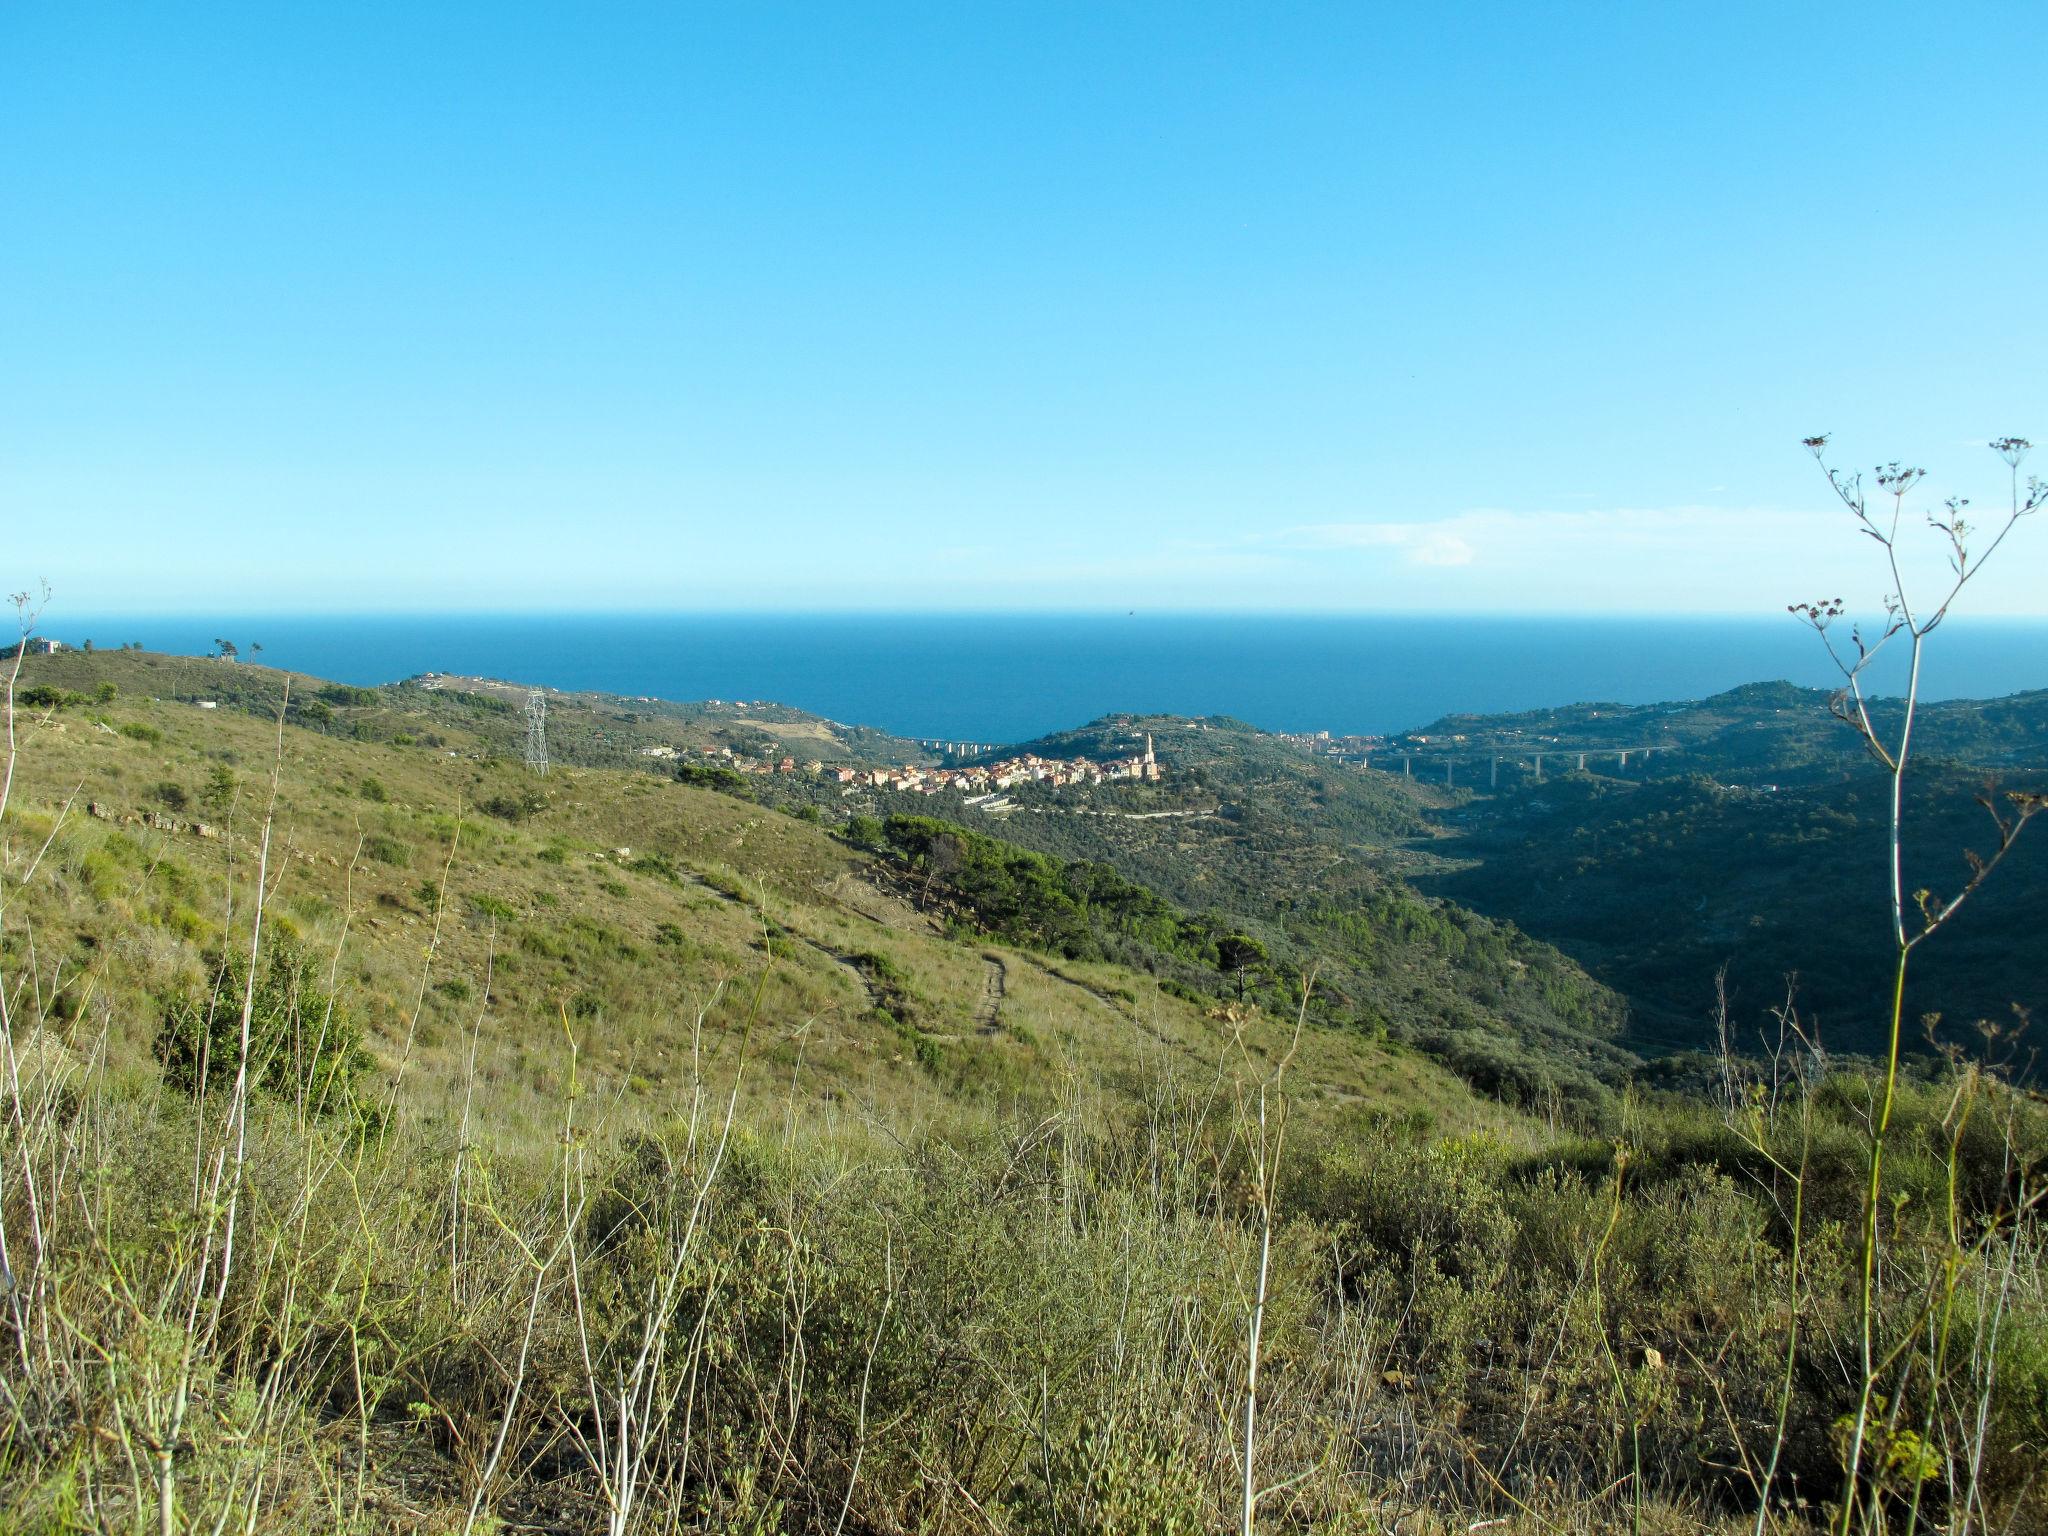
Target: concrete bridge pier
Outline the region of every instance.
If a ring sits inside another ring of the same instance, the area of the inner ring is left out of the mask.
[[[1447,757],[1444,764],[1447,788],[1453,786],[1453,760]]]
[[[1489,788],[1498,788],[1499,758],[1497,754],[1492,757],[1490,765]]]
[[[1412,766],[1412,754],[1404,754],[1403,761],[1403,768],[1404,776],[1411,778],[1413,777]]]
[[[1536,754],[1533,759],[1534,780],[1539,784],[1543,782],[1543,754]]]
[[[1586,766],[1586,754],[1582,752],[1577,754],[1577,770],[1584,773]]]

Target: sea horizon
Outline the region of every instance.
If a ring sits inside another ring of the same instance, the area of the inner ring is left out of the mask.
[[[909,737],[1014,743],[1115,712],[1227,715],[1270,730],[1381,734],[1419,727],[1450,713],[1501,713],[1579,703],[1644,704],[1706,697],[1743,684],[1781,680],[1823,688],[1839,679],[1816,636],[1790,619],[1476,618],[1458,615],[580,613],[292,615],[252,613],[207,619],[186,615],[47,615],[38,632],[68,642],[204,655],[221,636],[233,640],[247,659],[365,687],[432,672],[497,678],[568,691],[675,700],[767,700]],[[1929,642],[1922,692],[1926,698],[1994,697],[2048,685],[2048,621],[1955,619]],[[1904,674],[1890,657],[1873,672],[1874,693],[1897,692]]]

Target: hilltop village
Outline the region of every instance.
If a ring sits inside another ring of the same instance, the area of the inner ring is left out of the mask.
[[[985,763],[936,767],[904,765],[869,769],[810,761],[800,766],[792,755],[775,760],[749,757],[726,747],[706,748],[694,753],[668,746],[645,747],[640,755],[653,759],[698,760],[735,772],[761,775],[803,773],[822,776],[850,793],[863,787],[926,794],[944,793],[989,794],[1035,782],[1052,787],[1093,786],[1113,782],[1160,782],[1164,775],[1149,734],[1142,752],[1106,761],[1046,758],[1030,752]]]

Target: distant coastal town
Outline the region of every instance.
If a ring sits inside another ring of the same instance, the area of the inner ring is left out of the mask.
[[[860,768],[809,761],[800,765],[792,755],[775,760],[749,757],[722,746],[693,752],[664,745],[642,748],[641,756],[652,759],[698,761],[734,772],[760,775],[802,773],[822,776],[850,793],[862,788],[925,794],[956,792],[972,795],[994,793],[1032,783],[1055,787],[1091,786],[1117,782],[1160,783],[1165,775],[1156,757],[1152,738],[1147,734],[1143,751],[1111,760],[1047,758],[1030,752],[985,763],[943,767],[909,765]]]

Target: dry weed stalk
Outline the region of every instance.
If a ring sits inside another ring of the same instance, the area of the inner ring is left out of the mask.
[[[1841,598],[1796,603],[1788,610],[1815,630],[1844,678],[1832,707],[1851,728],[1889,777],[1888,858],[1890,917],[1894,962],[1880,1100],[1872,1122],[1859,1239],[1857,1399],[1844,1458],[1846,1483],[1835,1523],[1839,1536],[1883,1522],[1877,1478],[1865,1465],[1887,1375],[1911,1353],[1914,1335],[1887,1353],[1879,1343],[1882,1202],[1887,1141],[1897,1100],[1908,971],[1914,951],[1949,923],[2010,852],[2027,823],[2048,805],[2048,795],[2010,792],[2003,807],[1989,791],[1981,799],[1995,827],[1995,843],[1989,856],[1967,854],[1968,874],[1946,898],[1923,888],[1907,895],[1904,871],[1904,801],[1926,646],[1965,589],[2021,522],[2048,503],[2048,485],[2031,476],[2023,485],[2018,472],[2032,445],[2025,438],[2001,437],[1989,445],[2009,470],[2009,502],[1987,545],[1971,547],[1978,530],[1966,519],[1967,499],[1952,496],[1925,519],[1944,547],[1948,572],[1931,603],[1918,603],[1902,566],[1906,499],[1924,480],[1926,471],[1894,461],[1874,470],[1880,510],[1873,511],[1860,475],[1828,467],[1825,435],[1803,440],[1860,530],[1883,549],[1891,587],[1884,600],[1885,622],[1873,637],[1852,625],[1847,649],[1836,646],[1830,629],[1845,609]],[[1865,682],[1869,667],[1897,640],[1907,647],[1907,680],[1896,723],[1887,730],[1875,718]],[[1924,1447],[1896,1442],[1896,1418],[1905,1396],[1901,1379],[1889,1407],[1887,1459],[1901,1462],[1912,1487],[1906,1521],[1909,1536],[1919,1519]],[[1947,1344],[1945,1330],[1934,1338],[1930,1396],[1938,1395]],[[1953,1251],[1939,1309],[1944,1318],[1954,1282]]]

